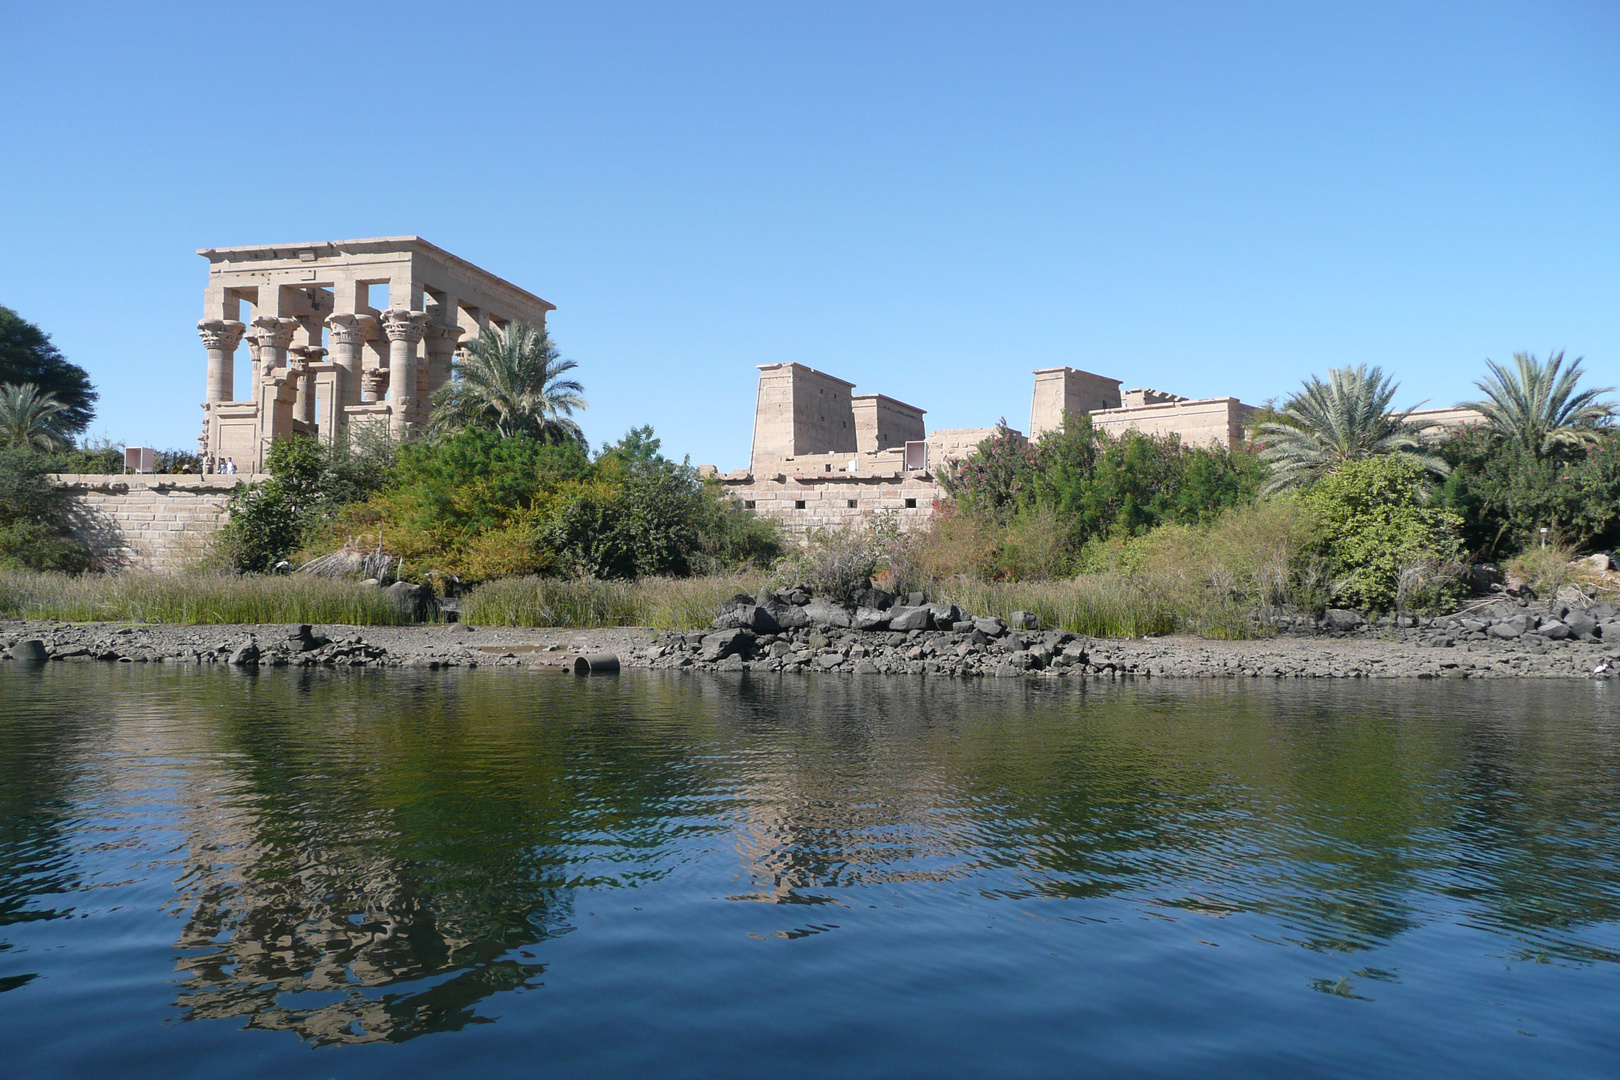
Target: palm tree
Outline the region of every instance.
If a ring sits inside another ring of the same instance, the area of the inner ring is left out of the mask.
[[[1313,375],[1283,406],[1276,421],[1264,424],[1257,431],[1266,441],[1260,457],[1273,470],[1263,489],[1266,493],[1309,484],[1348,462],[1386,454],[1405,455],[1429,471],[1444,476],[1450,469],[1443,460],[1422,452],[1429,439],[1407,419],[1416,406],[1403,412],[1390,412],[1390,404],[1400,385],[1382,374],[1381,368],[1362,365],[1329,370],[1327,383]]]
[[[585,441],[581,429],[571,417],[574,410],[587,408],[581,383],[561,377],[578,366],[573,360],[562,360],[547,331],[520,322],[501,329],[484,328],[454,368],[452,380],[434,394],[432,423],[439,431],[487,427],[505,438],[522,434],[546,441]]]
[[[1486,399],[1460,405],[1480,412],[1495,435],[1539,459],[1558,450],[1586,445],[1597,440],[1597,427],[1615,415],[1615,405],[1597,398],[1614,390],[1613,386],[1575,391],[1581,375],[1581,357],[1560,373],[1564,358],[1563,351],[1552,354],[1544,365],[1529,353],[1514,353],[1516,371],[1490,359],[1486,361],[1490,374],[1474,384],[1486,394]]]
[[[48,452],[61,448],[67,441],[61,430],[68,406],[51,393],[41,393],[34,383],[0,385],[0,446],[36,448]]]

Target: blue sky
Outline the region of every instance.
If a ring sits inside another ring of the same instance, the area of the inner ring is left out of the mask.
[[[557,303],[550,327],[588,387],[587,434],[597,443],[649,422],[673,452],[731,469],[746,464],[757,363],[797,360],[928,409],[929,429],[1027,421],[1032,368],[1064,363],[1191,396],[1277,397],[1328,366],[1376,362],[1403,380],[1402,403],[1463,399],[1486,358],[1565,347],[1605,384],[1620,382],[1620,4],[1539,2],[1519,4],[485,4],[13,4],[0,79],[0,302],[43,326],[103,392],[93,433],[161,447],[195,445],[205,357],[195,331],[206,267],[195,248],[416,233]]]

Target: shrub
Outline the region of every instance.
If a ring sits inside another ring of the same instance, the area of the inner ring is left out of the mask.
[[[1462,519],[1452,511],[1430,503],[1422,466],[1395,455],[1347,463],[1320,481],[1301,498],[1315,517],[1320,549],[1332,576],[1332,592],[1338,603],[1370,611],[1387,611],[1400,605],[1411,610],[1439,610],[1461,598]]]
[[[1502,440],[1481,425],[1457,431],[1440,448],[1454,470],[1439,492],[1439,501],[1462,516],[1467,545],[1488,557],[1529,549],[1539,542],[1539,530],[1546,526],[1554,536],[1576,547],[1613,547],[1620,544],[1620,434],[1600,428],[1590,446],[1562,448],[1547,456],[1536,456],[1514,442]]]
[[[72,495],[51,485],[46,476],[51,472],[49,458],[22,448],[0,450],[0,569],[53,570],[74,573],[87,569],[92,564],[89,549],[72,534],[70,519],[73,510]]]

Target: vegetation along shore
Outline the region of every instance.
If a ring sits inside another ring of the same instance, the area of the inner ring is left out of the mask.
[[[46,654],[227,658],[249,637],[292,640],[245,626],[354,626],[375,657],[329,645],[288,653],[287,662],[479,660],[479,650],[437,654],[408,642],[437,642],[521,630],[645,628],[622,640],[627,664],[779,671],[903,671],[936,675],[1261,672],[1598,675],[1620,639],[1612,617],[1620,587],[1611,554],[1620,540],[1620,439],[1609,387],[1583,387],[1581,361],[1517,354],[1510,363],[1487,362],[1464,424],[1426,427],[1397,405],[1398,383],[1375,366],[1332,369],[1251,418],[1241,446],[1187,446],[1174,435],[1106,434],[1078,415],[1030,443],[1004,425],[938,474],[945,492],[924,528],[903,528],[892,515],[792,539],[641,428],[593,450],[574,418],[586,391],[545,331],[519,325],[483,332],[436,395],[431,425],[405,439],[375,427],[326,441],[295,434],[271,445],[267,478],[235,488],[222,526],[183,572],[155,575],[98,563],[73,495],[52,483],[53,474],[115,471],[120,448],[84,440],[96,393],[38,329],[0,308],[0,616],[17,620],[7,647],[38,636]],[[158,467],[182,473],[203,463],[178,450],[158,455]],[[153,643],[127,654],[106,636]],[[891,611],[926,606],[926,618]]]

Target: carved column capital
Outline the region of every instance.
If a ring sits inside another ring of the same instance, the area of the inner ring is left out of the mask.
[[[396,308],[384,312],[382,316],[383,330],[391,342],[406,342],[414,345],[421,341],[430,320],[426,313]]]
[[[290,345],[298,324],[297,320],[290,318],[261,317],[253,320],[253,325],[256,331],[257,342],[260,348],[284,350]]]
[[[385,392],[389,381],[387,369],[372,368],[364,371],[361,376],[363,388],[373,402]]]
[[[198,321],[197,329],[207,350],[221,350],[228,353],[234,351],[240,342],[246,330],[245,324],[239,321],[214,319]]]
[[[455,351],[459,346],[460,340],[464,332],[460,327],[431,325],[426,328],[424,335],[430,350],[436,353],[449,353]]]
[[[373,316],[360,314],[334,314],[324,321],[331,334],[330,339],[334,345],[357,346],[378,337],[378,322]]]

